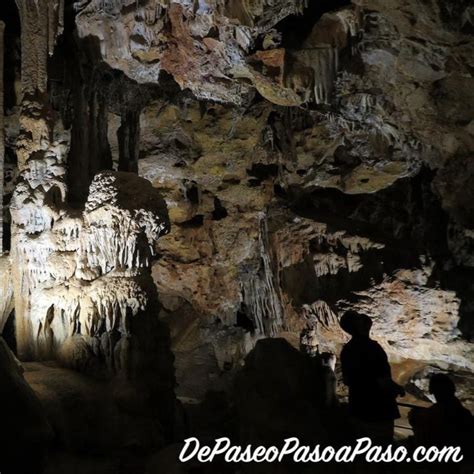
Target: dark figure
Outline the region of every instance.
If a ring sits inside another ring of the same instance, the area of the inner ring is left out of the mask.
[[[412,410],[409,414],[409,421],[413,428],[416,443],[425,446],[433,445],[438,446],[460,446],[465,457],[471,455],[469,447],[474,433],[474,426],[473,417],[469,410],[464,407],[455,395],[455,386],[452,380],[446,374],[435,374],[430,377],[429,390],[434,396],[437,402],[429,408],[417,408]]]
[[[392,380],[391,370],[386,353],[378,343],[370,338],[370,330],[373,323],[369,317],[352,311],[347,311],[340,320],[341,328],[352,336],[351,340],[345,345],[341,353],[341,365],[344,383],[349,387],[349,409],[356,422],[356,430],[358,437],[367,436],[371,438],[374,444],[385,444],[392,441],[394,429],[394,420],[400,417],[396,401],[398,395],[404,396],[404,390]]]

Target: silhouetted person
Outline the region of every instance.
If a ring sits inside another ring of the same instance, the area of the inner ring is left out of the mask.
[[[409,421],[413,428],[416,443],[425,446],[443,446],[447,445],[454,446],[460,446],[465,457],[471,455],[468,448],[472,442],[472,438],[474,433],[474,426],[473,417],[469,410],[464,407],[455,395],[455,386],[452,380],[446,374],[435,374],[430,377],[429,390],[434,396],[437,402],[428,408],[421,408],[413,409],[409,414]]]
[[[394,429],[394,420],[401,417],[395,400],[398,395],[404,396],[404,390],[392,380],[391,370],[386,353],[378,343],[370,338],[371,320],[368,316],[352,311],[347,311],[340,320],[341,328],[352,336],[351,340],[345,345],[341,353],[341,365],[344,383],[349,387],[349,409],[352,415],[356,420],[356,429],[358,437],[367,436],[371,438],[374,444],[385,444],[392,441]]]

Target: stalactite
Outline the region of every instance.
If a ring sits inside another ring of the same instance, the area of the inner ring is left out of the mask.
[[[78,368],[87,366],[87,356],[98,343],[97,339],[107,332],[107,354],[97,353],[109,357],[110,367],[117,367],[112,340],[121,341],[127,346],[123,339],[136,335],[130,332],[128,320],[140,313],[142,320],[155,302],[149,269],[153,253],[153,243],[168,230],[166,207],[158,193],[149,183],[129,173],[104,172],[96,175],[89,189],[89,195],[82,214],[73,216],[63,214],[53,221],[50,228],[40,230],[33,235],[25,231],[28,227],[16,228],[14,258],[16,266],[16,290],[21,311],[21,330],[18,336],[23,356],[33,358],[58,358],[68,365]],[[134,193],[139,187],[141,191],[140,198]],[[118,352],[122,360],[125,356],[122,349]],[[79,350],[75,350],[76,344],[86,351]],[[112,338],[110,333],[116,333],[118,338]],[[16,214],[16,224],[20,220]]]
[[[327,13],[315,25],[311,34],[304,44],[301,50],[294,52],[295,57],[304,67],[313,70],[312,91],[312,100],[317,104],[326,104],[330,102],[335,81],[340,68],[339,55],[345,48],[352,47],[352,53],[355,53],[354,47],[361,30],[360,20],[358,12],[353,7],[340,10],[334,13]],[[309,91],[312,86],[308,83],[306,87]]]
[[[27,94],[34,94],[37,92],[46,92],[47,86],[47,62],[48,54],[52,55],[57,36],[62,33],[64,8],[64,0],[16,0],[20,15],[21,25],[22,63],[22,71],[21,75],[23,92]]]
[[[300,314],[307,325],[301,334],[300,342],[303,351],[311,355],[327,351],[335,352],[335,345],[327,335],[337,333],[342,333],[337,315],[324,300],[318,300],[311,304],[303,304]],[[340,340],[345,340],[343,335]]]
[[[338,58],[339,52],[337,48],[329,47],[324,47],[313,52],[314,90],[314,102],[318,104],[329,103],[334,81],[338,68]]]
[[[302,313],[305,319],[311,322],[312,325],[316,325],[320,324],[327,329],[331,329],[331,326],[338,324],[338,320],[337,316],[334,312],[325,301],[319,300],[310,305],[303,305],[303,309]]]
[[[274,281],[274,273],[270,253],[267,224],[265,216],[261,216],[260,221],[259,244],[260,266],[256,274],[251,276],[242,286],[243,299],[246,306],[249,310],[257,332],[262,335],[273,336],[281,329],[283,322],[283,313],[281,305]]]

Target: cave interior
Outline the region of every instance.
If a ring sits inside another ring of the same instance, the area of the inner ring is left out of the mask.
[[[474,5],[463,0],[1,0],[0,11],[0,161],[2,206],[0,231],[0,392],[4,400],[0,444],[6,454],[0,461],[1,472],[41,474],[222,473],[263,474],[275,471],[275,465],[181,464],[176,459],[184,437],[208,439],[226,436],[241,444],[271,444],[293,435],[312,442],[344,441],[344,415],[341,409],[349,395],[342,379],[339,355],[348,337],[338,323],[343,313],[353,309],[372,318],[372,334],[388,355],[394,380],[405,387],[404,403],[428,407],[434,400],[427,387],[431,374],[447,374],[455,383],[459,400],[474,411]],[[328,380],[311,362],[327,351],[336,355],[336,407],[324,407]],[[401,443],[412,434],[404,406],[394,434]],[[280,465],[276,473],[309,473],[308,467]]]

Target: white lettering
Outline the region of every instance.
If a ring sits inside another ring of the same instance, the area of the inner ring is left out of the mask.
[[[295,437],[285,439],[282,448],[248,445],[244,446],[232,445],[230,439],[226,437],[216,439],[214,446],[201,446],[200,441],[195,437],[191,437],[184,440],[184,444],[179,454],[179,461],[185,463],[195,458],[202,463],[213,462],[217,457],[222,455],[226,463],[248,463],[253,462],[260,463],[265,462],[269,463],[282,462],[285,456],[292,456],[292,461],[298,463],[314,463],[335,461],[339,463],[347,463],[354,462],[358,456],[364,455],[366,461],[370,463],[386,463],[395,462],[399,463],[409,460],[407,447],[401,446],[395,447],[391,445],[385,447],[373,445],[369,437],[359,438],[355,446],[340,446],[336,451],[335,447],[318,445],[312,446],[300,445],[299,439]],[[448,446],[442,448],[418,446],[413,452],[413,462],[461,462],[463,458],[460,447]]]
[[[179,461],[184,463],[191,459],[195,456],[199,449],[200,445],[200,443],[198,439],[194,437],[193,437],[185,439],[185,444],[182,449],[179,455]],[[188,448],[191,443],[195,443],[195,449],[186,458],[185,454]]]

